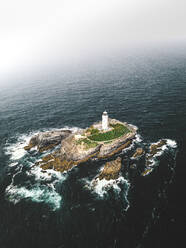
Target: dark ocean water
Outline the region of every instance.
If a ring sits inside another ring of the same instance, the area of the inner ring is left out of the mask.
[[[47,248],[78,247],[176,247],[184,240],[186,213],[185,215],[185,201],[186,121],[186,49],[181,51],[171,50],[154,52],[110,59],[105,61],[67,70],[61,69],[56,72],[36,75],[29,78],[15,79],[13,86],[3,86],[0,90],[0,238],[0,247],[5,248],[32,248],[43,247]],[[101,188],[93,189],[89,187],[91,181],[99,172],[106,161],[90,161],[73,169],[65,175],[51,172],[46,175],[32,165],[42,156],[35,151],[29,155],[24,152],[23,147],[25,143],[33,133],[54,128],[85,128],[101,118],[101,114],[106,108],[109,116],[132,124],[138,127],[139,137],[130,149],[119,154],[122,158],[122,165],[121,182],[110,186],[105,191]],[[170,144],[156,159],[153,171],[145,177],[141,176],[145,162],[144,157],[132,162],[130,158],[138,145],[147,150],[150,144],[163,138],[168,139]],[[136,169],[129,168],[132,163],[136,164]]]

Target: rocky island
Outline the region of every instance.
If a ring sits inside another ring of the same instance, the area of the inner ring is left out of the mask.
[[[78,165],[92,158],[97,159],[105,159],[110,158],[111,161],[106,163],[102,171],[94,180],[113,180],[118,179],[121,170],[122,164],[121,158],[119,156],[114,160],[112,160],[112,156],[120,152],[124,149],[128,148],[136,137],[137,131],[137,127],[131,125],[125,122],[122,122],[118,120],[109,118],[107,112],[105,111],[102,116],[102,121],[97,122],[87,128],[74,131],[66,129],[56,130],[38,133],[31,138],[28,145],[23,148],[29,152],[35,147],[39,153],[45,152],[41,159],[34,164],[41,167],[43,172],[49,169],[52,169],[61,172],[65,172]],[[138,147],[131,157],[132,163],[130,167],[132,169],[136,168],[135,161],[145,157],[145,164],[144,171],[140,174],[144,176],[148,175],[153,169],[155,161],[154,159],[161,154],[162,150],[166,149],[168,140],[163,139],[155,143],[151,144],[150,147]]]
[[[36,135],[31,138],[28,145],[23,148],[28,151],[35,147],[36,147],[39,152],[50,150],[57,147],[57,149],[45,156],[39,161],[36,164],[42,168],[43,170],[52,169],[62,172],[67,171],[73,167],[83,162],[87,161],[91,158],[101,159],[110,157],[124,149],[130,146],[136,134],[137,128],[130,125],[125,122],[121,122],[115,119],[109,119],[106,110],[102,116],[102,121],[94,123],[93,125],[88,128],[79,130],[75,132],[68,130],[63,130],[51,131],[40,133]],[[121,168],[121,161],[122,160],[118,159],[111,163],[107,163],[103,172],[100,176],[100,178],[104,178],[108,180],[111,178],[116,178]]]

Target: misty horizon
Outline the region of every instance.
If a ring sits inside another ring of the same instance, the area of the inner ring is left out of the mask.
[[[20,0],[14,2],[8,1],[1,3],[0,14],[0,26],[1,30],[0,49],[1,56],[0,61],[0,70],[2,75],[7,75],[34,71],[40,68],[48,68],[63,65],[71,65],[85,62],[92,59],[95,60],[102,57],[115,57],[122,54],[144,50],[144,52],[150,48],[162,46],[167,47],[184,44],[186,37],[184,26],[186,22],[185,10],[186,4],[183,0],[175,1],[146,1],[128,0],[124,2],[120,0],[102,1],[83,0],[75,1],[33,1],[30,3]]]

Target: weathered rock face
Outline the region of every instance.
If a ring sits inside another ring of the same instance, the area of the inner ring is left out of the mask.
[[[40,133],[39,134],[34,136],[31,138],[29,143],[27,147],[26,145],[24,148],[25,150],[29,150],[33,147],[37,146],[37,149],[41,152],[52,148],[57,145],[61,143],[61,140],[69,136],[72,132],[69,130],[55,130],[57,131],[52,131]]]
[[[103,170],[98,177],[100,180],[105,179],[107,180],[116,179],[119,177],[119,173],[121,169],[121,159],[119,156],[116,160],[109,162],[106,163]]]
[[[100,151],[98,157],[100,158],[109,157],[117,153],[123,149],[124,149],[130,146],[132,142],[132,140],[135,136],[136,133],[132,132],[134,133],[130,133],[114,141],[110,144],[103,144],[100,149]]]
[[[95,155],[99,152],[101,145],[99,145],[95,147],[87,149],[83,149],[85,148],[81,145],[76,143],[76,141],[74,135],[72,135],[67,138],[63,140],[62,139],[61,146],[61,157],[64,157],[66,160],[71,161],[77,161],[84,160],[86,161],[90,156]]]

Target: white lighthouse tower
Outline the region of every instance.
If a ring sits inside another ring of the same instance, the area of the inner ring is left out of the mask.
[[[107,130],[108,128],[108,115],[106,111],[104,111],[102,115],[102,128],[103,130]]]

